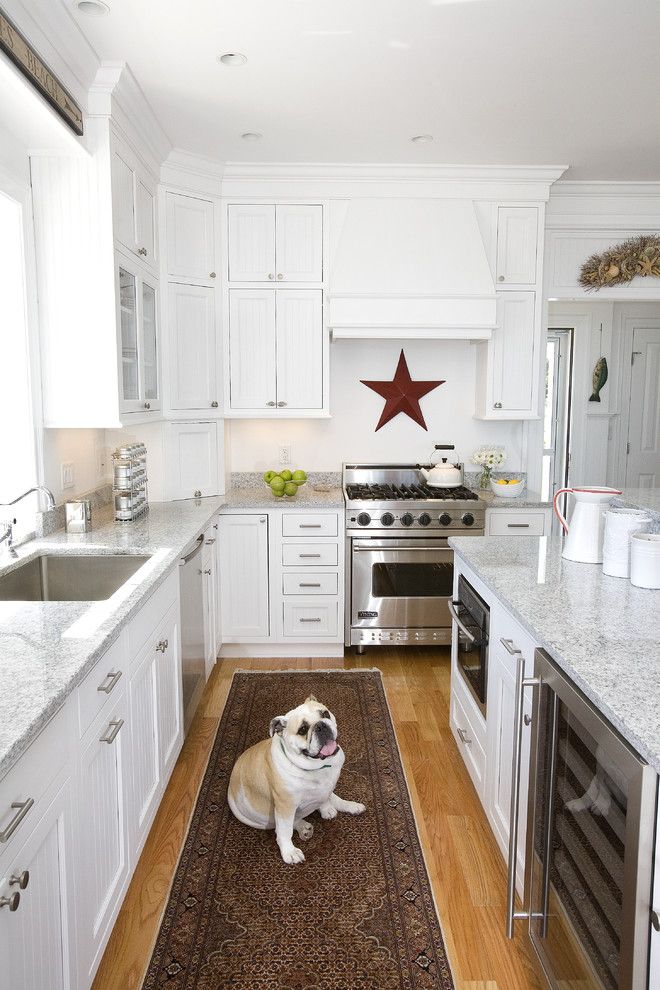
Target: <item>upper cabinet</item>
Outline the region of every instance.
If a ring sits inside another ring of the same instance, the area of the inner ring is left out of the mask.
[[[160,365],[157,292],[157,280],[118,251],[116,257],[116,275],[118,339],[120,403],[122,413],[153,412],[160,409]]]
[[[166,229],[166,254],[167,276],[181,281],[200,282],[212,285],[217,277],[215,238],[214,205],[210,200],[190,195],[185,195],[168,191],[165,195]]]
[[[537,280],[538,207],[499,206],[498,211],[497,224],[496,275],[497,289],[515,288],[522,285],[534,285]]]
[[[241,205],[228,206],[228,279],[230,283],[253,282],[321,283],[323,279],[323,248],[322,223],[323,209],[321,205]]]
[[[490,419],[523,419],[534,418],[537,413],[538,378],[537,371],[538,344],[536,304],[536,293],[527,291],[502,293],[497,300],[497,325],[489,342],[478,345],[476,413],[479,418]]]
[[[156,185],[145,168],[126,146],[114,139],[112,143],[111,168],[112,182],[113,222],[115,240],[121,246],[142,260],[147,267],[155,270],[157,262],[156,251]]]

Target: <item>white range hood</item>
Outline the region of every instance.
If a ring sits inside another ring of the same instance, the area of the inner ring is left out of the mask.
[[[472,202],[458,199],[356,199],[350,201],[331,268],[328,324],[335,337],[373,338],[488,339],[496,322],[496,305],[494,285]]]

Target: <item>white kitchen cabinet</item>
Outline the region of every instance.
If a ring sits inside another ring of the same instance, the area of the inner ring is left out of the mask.
[[[320,283],[323,278],[322,256],[323,252],[322,220],[323,212],[322,205],[247,205],[241,204],[228,206],[228,279],[230,283],[251,282],[307,282]]]
[[[214,203],[204,198],[167,191],[166,196],[166,261],[168,277],[183,281],[202,282],[212,286],[217,276],[214,212]]]
[[[160,387],[160,345],[157,302],[158,284],[156,279],[118,251],[116,257],[116,295],[118,338],[120,396],[120,410],[123,415],[139,413],[144,416],[156,414],[161,408]]]
[[[215,312],[215,293],[211,287],[175,282],[170,282],[168,288],[168,318],[169,340],[168,363],[170,394],[170,405],[173,410],[209,410],[219,407],[219,377]]]
[[[268,518],[265,513],[255,514],[233,514],[221,515],[219,519],[219,534],[221,561],[221,615],[223,642],[235,642],[260,640],[268,637],[270,633],[269,606],[269,575]]]
[[[649,990],[660,986],[660,805],[657,815],[655,847],[654,876],[652,894],[651,909],[654,913],[658,927],[651,925],[650,938],[649,979],[648,984]]]
[[[476,417],[484,419],[525,419],[536,418],[538,393],[537,368],[540,343],[536,313],[536,293],[529,291],[514,291],[497,295],[497,325],[490,340],[477,345],[476,407]]]
[[[78,797],[77,874],[81,879],[77,892],[77,927],[81,980],[86,987],[90,984],[100,959],[119,907],[120,900],[128,880],[130,867],[127,803],[129,774],[127,759],[130,748],[128,717],[128,703],[124,690],[120,689],[119,695],[104,708],[83,739],[78,762],[77,789]]]
[[[128,688],[128,703],[131,749],[128,764],[131,776],[131,799],[128,805],[131,849],[141,849],[143,845],[157,807],[160,794],[161,781],[159,751],[160,747],[159,731],[158,678],[158,655],[152,643],[148,642],[135,662],[135,666]]]
[[[73,990],[78,986],[76,970],[76,923],[75,908],[82,886],[76,884],[76,875],[73,863],[73,808],[71,796],[71,782],[67,779],[25,840],[4,863],[0,876],[0,898],[13,898],[19,902],[14,911],[6,904],[0,911],[0,957],[2,968],[1,986],[18,990]]]
[[[526,285],[534,286],[537,280],[537,260],[539,212],[537,207],[501,206],[498,208],[497,231],[496,279],[499,290]]]
[[[158,743],[160,776],[164,787],[167,783],[183,741],[183,713],[180,622],[180,607],[178,599],[167,612],[155,635],[157,706]]]
[[[218,595],[216,587],[216,567],[215,532],[211,529],[205,532],[201,558],[204,624],[204,651],[205,673],[207,681],[216,662],[216,643],[217,605]]]
[[[511,508],[496,508],[490,507],[486,508],[485,531],[485,536],[536,536],[549,535],[551,528],[551,508],[516,508],[512,506]]]
[[[213,421],[187,421],[183,422],[168,422],[165,427],[166,490],[168,499],[172,500],[215,495],[224,493],[224,436],[222,423]]]
[[[324,403],[324,346],[321,290],[309,289],[272,291],[265,289],[232,289],[229,293],[229,409],[233,412],[247,411],[253,414],[321,413]]]
[[[140,258],[146,265],[155,270],[156,260],[155,182],[139,160],[125,144],[113,136],[111,161],[113,222],[114,236],[118,244]]]

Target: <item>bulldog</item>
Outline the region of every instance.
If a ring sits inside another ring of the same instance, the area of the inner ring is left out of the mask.
[[[334,792],[346,756],[337,742],[337,724],[334,715],[311,694],[304,702],[284,715],[273,718],[269,730],[270,737],[252,746],[237,759],[231,774],[228,792],[228,803],[235,817],[244,824],[260,829],[275,829],[276,839],[283,860],[290,864],[303,862],[305,857],[302,851],[292,843],[294,828],[302,840],[308,840],[313,835],[313,825],[304,819],[317,809],[323,819],[334,819],[339,812],[357,815],[365,811],[365,804],[343,800]]]

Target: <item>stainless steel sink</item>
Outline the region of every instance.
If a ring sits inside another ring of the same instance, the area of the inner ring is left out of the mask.
[[[0,601],[99,601],[107,599],[133,575],[151,557],[143,555],[113,554],[77,555],[49,554],[45,553],[37,556],[0,577]]]

